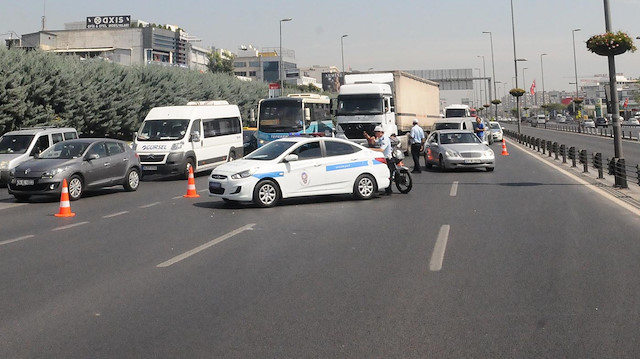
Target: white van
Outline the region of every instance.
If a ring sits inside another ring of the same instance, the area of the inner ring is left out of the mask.
[[[230,104],[226,101],[203,101],[201,102],[190,102],[184,106],[177,106],[157,107],[150,110],[135,137],[133,147],[139,156],[141,161],[143,174],[179,175],[187,179],[190,166],[196,172],[210,170],[223,163],[243,157],[243,139],[241,115],[238,106]]]
[[[77,129],[71,128],[39,127],[32,127],[8,132],[0,137],[0,185],[4,186],[8,183],[10,170],[16,167],[20,164],[32,158],[52,145],[63,140],[78,139]]]

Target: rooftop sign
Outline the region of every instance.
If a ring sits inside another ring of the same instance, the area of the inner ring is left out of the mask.
[[[92,16],[86,18],[86,28],[99,28],[122,27],[129,27],[131,22],[131,15],[125,15],[123,16]]]

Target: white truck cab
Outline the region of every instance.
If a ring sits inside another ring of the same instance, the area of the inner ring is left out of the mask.
[[[71,128],[41,127],[32,127],[8,132],[0,137],[0,185],[6,185],[9,180],[9,172],[20,164],[32,158],[52,145],[63,140],[78,139],[77,129]]]
[[[157,107],[150,110],[135,137],[133,147],[140,158],[143,174],[179,175],[185,178],[189,176],[189,169],[193,168],[194,172],[209,170],[223,163],[239,158],[243,156],[243,134],[241,117],[239,108],[235,105],[231,105],[226,101],[201,101],[188,103],[184,106],[175,106]]]

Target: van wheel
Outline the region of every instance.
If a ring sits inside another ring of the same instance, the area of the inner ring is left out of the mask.
[[[193,158],[187,158],[187,159],[185,162],[185,166],[183,176],[182,174],[183,179],[188,179],[189,175],[189,169],[192,168],[194,169],[194,174],[195,172],[194,162]]]

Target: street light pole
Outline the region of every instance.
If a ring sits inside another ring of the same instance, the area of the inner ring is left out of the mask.
[[[523,86],[526,87],[525,72],[528,68],[524,67],[526,68],[522,68],[522,76]],[[525,87],[525,92],[523,96],[523,109],[527,107],[526,104],[526,97],[527,91]]]
[[[278,79],[279,80],[281,95],[283,90],[282,69],[282,22],[287,22],[292,20],[292,18],[284,18],[286,19],[281,19],[279,23],[280,25],[280,33],[279,56]]]
[[[344,62],[344,52],[343,39],[349,35],[345,34],[341,36],[341,46],[342,64],[342,70],[343,76],[345,71]]]
[[[495,67],[494,58],[494,54],[492,36],[492,32],[488,31],[483,31],[483,33],[491,35],[490,36],[491,53],[492,69],[492,75],[493,79],[494,89],[493,94],[494,92],[494,97],[497,99],[498,96],[496,86]],[[497,103],[495,106],[495,116],[497,120]]]
[[[487,91],[486,76],[486,72],[485,59],[484,55],[479,55],[476,57],[481,58],[482,58],[483,66],[483,74],[484,80],[483,78],[485,90],[485,103],[483,104],[487,104],[487,98],[486,100],[487,95]]]
[[[543,112],[547,111],[544,108],[546,103],[545,96],[544,74],[543,60],[543,56],[548,55],[547,53],[543,53],[540,55],[541,69],[542,89],[542,100]]]
[[[577,121],[578,120],[576,110],[575,100],[577,100],[579,95],[578,92],[578,88],[577,67],[576,55],[575,44],[575,32],[577,31],[581,31],[581,28],[572,29],[573,54],[574,60],[575,87],[576,93],[575,98],[573,102],[573,107],[574,117]]]
[[[619,116],[619,108],[617,88],[615,60],[614,55],[608,55],[609,75],[609,83],[611,96],[612,112],[612,122],[614,142],[614,157],[618,158],[616,164],[621,163],[622,176],[615,176],[615,185],[621,188],[628,188],[626,176],[626,170],[624,166],[624,159],[621,138],[621,126]],[[608,0],[604,0],[605,24],[606,32],[611,32],[611,23],[609,9],[609,4]]]
[[[510,0],[512,27],[513,52],[514,56],[513,55],[515,74],[515,88],[518,88],[517,73],[517,62],[518,60],[516,54],[515,28],[514,16],[513,9],[513,0]],[[517,117],[518,130],[518,134],[521,134],[521,125],[520,114],[519,101],[519,97],[516,97]]]

